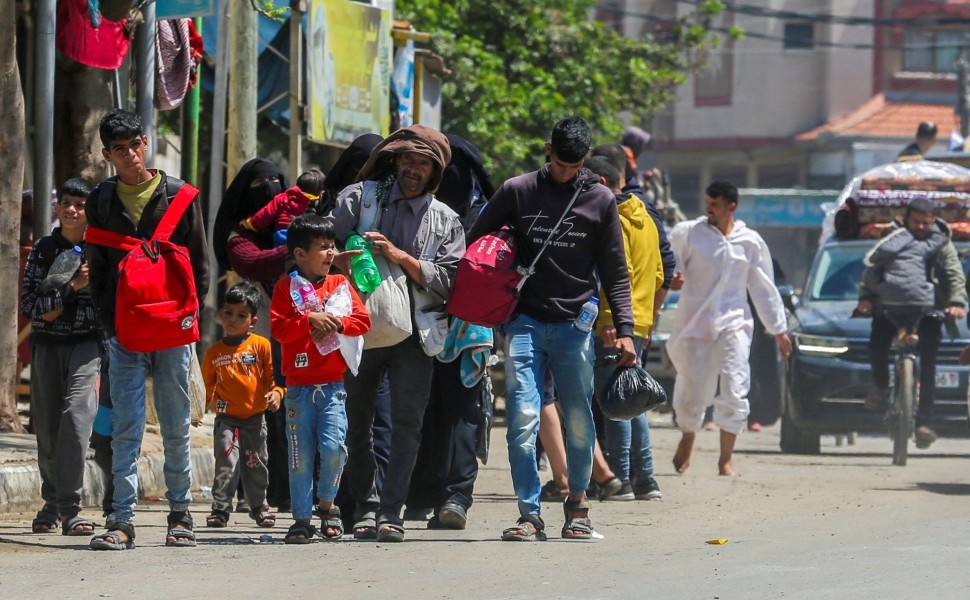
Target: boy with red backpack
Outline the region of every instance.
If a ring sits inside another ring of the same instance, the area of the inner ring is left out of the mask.
[[[170,508],[166,546],[195,546],[193,523],[188,509],[191,501],[190,426],[190,402],[187,394],[192,342],[198,341],[198,313],[209,284],[207,245],[198,191],[183,181],[147,167],[145,161],[148,142],[139,116],[117,108],[101,119],[100,130],[103,157],[115,167],[118,175],[102,182],[88,197],[87,208],[89,227],[86,235],[92,300],[102,329],[106,331],[113,406],[112,423],[113,443],[114,511],[107,524],[108,531],[91,539],[90,547],[97,550],[122,550],[134,547],[134,510],[138,485],[136,466],[145,424],[145,380],[150,373],[153,378],[154,396],[165,452],[165,477]]]

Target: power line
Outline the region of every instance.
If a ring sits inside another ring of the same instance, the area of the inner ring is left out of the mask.
[[[845,16],[822,13],[814,14],[778,9],[774,9],[731,2],[722,2],[726,11],[756,17],[803,21],[831,24],[884,27],[915,26],[970,25],[970,17],[940,16],[924,16],[904,19],[850,16]],[[704,0],[676,0],[680,3],[695,6],[700,6],[704,5]]]
[[[966,44],[905,44],[885,43],[881,44],[865,43],[833,42],[824,40],[813,39],[813,47],[819,47],[864,50],[874,49],[901,50],[915,50],[962,49]],[[597,10],[623,16],[632,17],[669,26],[681,24],[675,19],[659,17],[645,13],[627,11],[611,5],[600,5]],[[751,31],[739,27],[744,37],[749,38],[781,42],[787,41],[785,37]],[[735,29],[721,26],[707,26],[710,31],[730,35],[734,33]],[[696,4],[696,0],[677,0],[681,2]],[[970,19],[966,19],[966,23],[970,23]]]

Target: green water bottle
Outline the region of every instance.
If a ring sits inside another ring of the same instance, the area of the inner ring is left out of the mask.
[[[356,232],[351,232],[351,235],[347,238],[345,246],[346,250],[359,250],[363,252],[351,259],[351,266],[353,278],[358,290],[364,293],[372,293],[381,284],[381,277],[371,252],[367,241]]]

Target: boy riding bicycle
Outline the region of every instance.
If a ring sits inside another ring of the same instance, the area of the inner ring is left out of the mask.
[[[920,400],[915,422],[915,439],[918,448],[928,448],[938,437],[929,426],[934,398],[937,354],[942,337],[940,319],[929,315],[935,308],[956,319],[965,317],[967,304],[964,273],[947,224],[934,215],[935,206],[932,200],[916,199],[907,205],[902,228],[895,224],[888,234],[868,253],[859,293],[858,314],[873,316],[869,350],[874,386],[866,398],[866,407],[872,409],[883,408],[889,385],[889,353],[891,344],[900,329],[905,329],[907,336],[918,336],[904,341],[915,342],[920,356]]]

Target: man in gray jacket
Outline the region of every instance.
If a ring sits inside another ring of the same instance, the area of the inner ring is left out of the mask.
[[[431,389],[434,355],[440,351],[448,321],[444,308],[460,260],[465,250],[465,236],[458,214],[433,197],[451,154],[448,138],[431,128],[415,125],[396,132],[377,145],[358,175],[358,183],[341,191],[331,217],[341,242],[356,230],[366,238],[374,255],[382,257],[405,274],[410,301],[412,333],[398,343],[376,342],[365,337],[365,347],[357,375],[346,374],[348,426],[346,478],[357,506],[353,537],[388,542],[404,541],[404,529],[401,514],[420,443],[420,432]],[[376,466],[372,436],[377,388],[386,370],[390,384],[392,427],[390,455],[380,495],[375,486]]]
[[[944,221],[934,216],[934,204],[930,200],[916,199],[907,206],[904,217],[904,227],[893,231],[876,245],[866,257],[867,270],[863,273],[857,310],[859,314],[873,316],[869,347],[874,386],[865,400],[867,408],[876,409],[883,407],[889,385],[889,352],[892,341],[899,329],[935,308],[956,319],[966,316],[967,298],[964,273],[956,250],[952,243],[950,228]],[[924,316],[915,328],[920,356],[920,400],[915,422],[915,435],[917,448],[927,448],[938,438],[928,424],[932,414],[935,388],[936,358],[942,336],[940,319]]]

